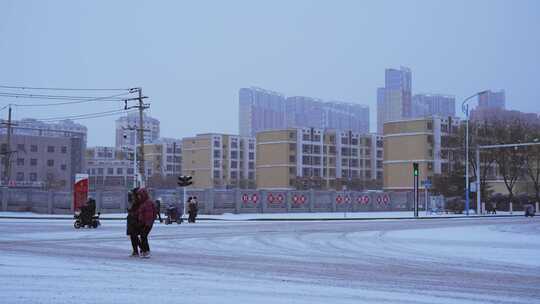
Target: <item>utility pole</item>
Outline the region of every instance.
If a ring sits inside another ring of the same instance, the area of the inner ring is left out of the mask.
[[[139,164],[138,167],[139,171],[139,175],[141,179],[141,186],[145,188],[146,177],[144,152],[144,110],[149,108],[151,105],[143,103],[143,99],[149,98],[142,95],[142,87],[137,88],[132,88],[130,91],[131,93],[138,92],[138,97],[133,98],[125,99],[125,110],[133,108],[137,108],[139,111],[139,120],[138,137],[140,153],[140,157],[138,159]],[[127,106],[127,102],[133,100],[138,101],[138,105],[134,106]],[[135,154],[137,149],[135,146]]]
[[[11,178],[11,154],[15,152],[11,150],[11,138],[12,128],[15,124],[12,123],[12,110],[11,105],[9,105],[8,114],[8,118],[7,122],[4,122],[1,124],[7,126],[6,143],[6,150],[1,152],[4,154],[4,182],[7,186]]]
[[[144,188],[146,180],[145,168],[144,163],[145,165],[144,148],[144,123],[143,118],[144,114],[143,112],[147,107],[144,105],[142,95],[142,88],[138,88],[138,99],[139,103],[138,107],[139,111],[139,128],[138,132],[140,148],[141,157],[139,159],[139,170],[141,178],[141,183]]]

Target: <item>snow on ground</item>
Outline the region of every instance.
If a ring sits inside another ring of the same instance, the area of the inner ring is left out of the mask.
[[[130,246],[125,233],[125,222],[104,220],[98,229],[73,229],[71,221],[34,219],[30,220],[0,219],[0,292],[3,303],[176,303],[183,301],[191,303],[442,303],[540,303],[540,220],[520,218],[438,219],[420,220],[277,222],[209,221],[194,224],[166,225],[156,223],[151,235],[152,259],[129,258]]]
[[[300,213],[252,213],[238,214],[226,213],[219,215],[199,215],[198,218],[204,220],[208,219],[217,220],[241,221],[250,220],[266,220],[273,219],[286,220],[303,219],[301,220],[312,219],[350,219],[391,218],[414,218],[412,211],[399,211],[377,212],[322,212]],[[69,215],[41,214],[29,212],[0,212],[0,217],[7,217],[64,218],[71,219],[74,215]],[[461,217],[466,216],[463,214],[429,214],[424,211],[419,212],[419,217]],[[126,218],[126,213],[113,213],[111,214],[102,214],[100,217],[110,219],[122,219]],[[515,211],[512,213],[502,211],[497,213],[498,216],[503,215],[523,215],[524,211]],[[474,216],[474,209],[469,215]],[[482,215],[485,216],[493,216],[491,215]]]

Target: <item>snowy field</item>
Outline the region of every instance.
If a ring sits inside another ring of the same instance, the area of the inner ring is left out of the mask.
[[[208,221],[187,225],[164,225],[156,223],[150,240],[152,259],[129,258],[130,245],[125,233],[125,221],[104,220],[98,229],[73,229],[71,220],[28,220],[0,219],[0,287],[1,303],[285,303],[540,303],[540,219],[512,218],[488,218],[409,220],[278,222]]]

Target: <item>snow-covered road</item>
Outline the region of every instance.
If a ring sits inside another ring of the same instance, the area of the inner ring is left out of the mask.
[[[125,233],[125,223],[121,221],[103,221],[101,228],[74,230],[69,220],[0,220],[0,303],[177,303],[183,301],[190,303],[540,303],[540,220],[520,218],[511,218],[352,221],[274,222],[203,222],[192,225],[155,225],[151,236],[152,258],[147,260],[129,257],[130,245]]]

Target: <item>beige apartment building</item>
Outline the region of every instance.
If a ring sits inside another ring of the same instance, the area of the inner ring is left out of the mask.
[[[419,163],[419,170],[420,182],[429,179],[435,174],[447,173],[454,168],[455,162],[460,159],[457,135],[458,137],[459,119],[450,117],[442,118],[435,116],[431,117],[385,122],[383,135],[384,141],[384,190],[403,191],[413,189],[413,162]]]
[[[182,141],[182,171],[183,175],[189,175],[193,177],[193,187],[198,189],[215,188],[255,188],[255,163],[256,155],[254,138],[244,137],[233,135],[210,133],[208,134],[199,134],[194,137],[184,138]]]
[[[349,187],[356,183],[357,187],[367,188],[378,180],[382,183],[383,167],[383,156],[382,137],[375,134],[360,134],[346,131],[326,130],[311,128],[294,128],[281,130],[264,131],[257,134],[257,188],[270,189],[314,188],[327,189],[341,189]]]

